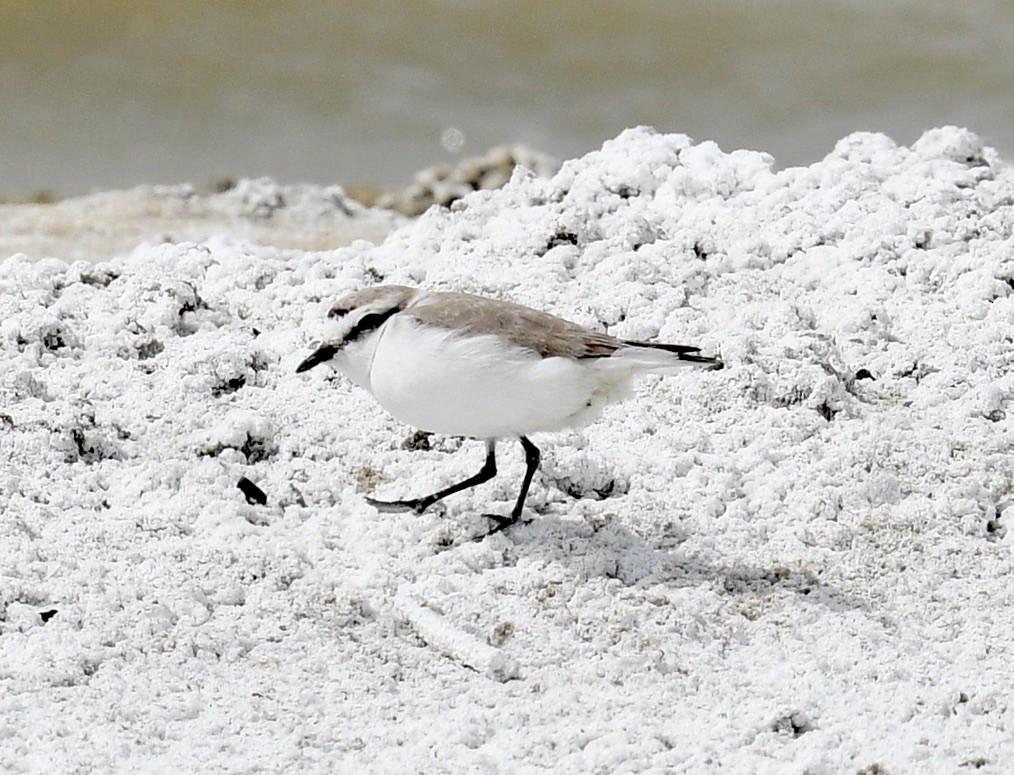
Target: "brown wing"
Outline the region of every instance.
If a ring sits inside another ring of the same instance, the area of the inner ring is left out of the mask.
[[[514,303],[457,293],[433,293],[402,311],[425,323],[477,335],[486,334],[496,335],[519,346],[533,350],[544,357],[554,356],[576,358],[601,357],[610,355],[623,345],[621,341],[608,335],[591,331],[564,319]]]

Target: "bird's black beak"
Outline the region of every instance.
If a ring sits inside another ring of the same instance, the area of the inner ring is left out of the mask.
[[[320,364],[330,360],[337,352],[338,348],[332,345],[324,345],[317,349],[297,366],[296,373],[301,373],[307,371]]]

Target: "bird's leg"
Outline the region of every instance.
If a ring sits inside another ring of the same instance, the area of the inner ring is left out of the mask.
[[[497,524],[489,534],[499,532],[514,524],[520,518],[529,488],[540,461],[541,451],[525,436],[519,436],[520,442],[524,450],[527,468],[522,483],[517,501],[509,517],[489,515]]]
[[[368,497],[364,498],[368,503],[381,511],[395,512],[411,510],[418,514],[422,513],[436,502],[450,495],[483,483],[494,477],[497,471],[495,460],[495,439],[486,439],[487,456],[482,469],[475,475],[435,493],[420,498],[397,501],[381,501]]]

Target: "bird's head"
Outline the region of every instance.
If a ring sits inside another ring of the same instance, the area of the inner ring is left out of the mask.
[[[333,333],[296,367],[297,374],[307,371],[318,365],[326,363],[346,374],[359,384],[364,384],[365,374],[359,374],[364,369],[358,361],[367,359],[356,357],[371,349],[375,341],[375,334],[388,319],[405,308],[414,298],[419,291],[405,286],[387,285],[365,289],[339,299],[328,312],[328,318],[334,322]]]

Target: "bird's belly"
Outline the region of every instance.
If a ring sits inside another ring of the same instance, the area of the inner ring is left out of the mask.
[[[506,346],[494,336],[465,337],[453,335],[443,329],[403,326],[384,333],[375,352],[370,377],[370,390],[381,405],[398,420],[418,428],[444,434],[489,438],[555,430],[578,423],[593,404],[602,387],[601,376],[582,362],[564,358],[543,358],[528,350]]]

